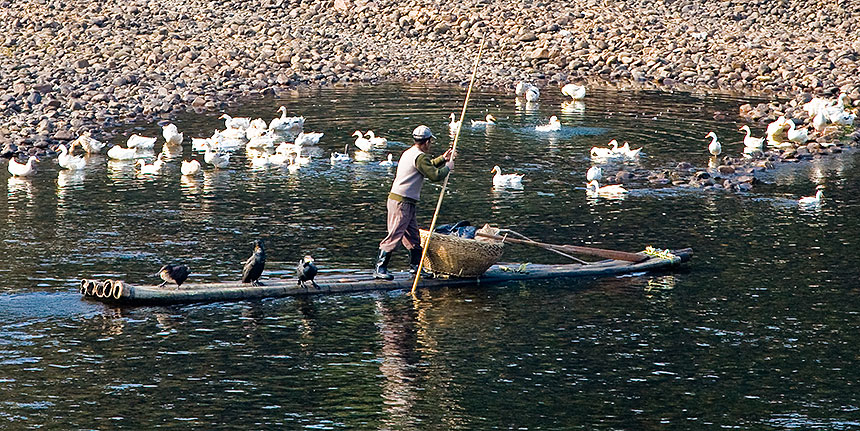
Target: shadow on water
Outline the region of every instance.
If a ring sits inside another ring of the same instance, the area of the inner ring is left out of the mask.
[[[188,263],[196,280],[236,279],[256,237],[268,240],[270,273],[289,276],[302,254],[311,253],[323,269],[366,270],[385,229],[384,201],[394,173],[377,162],[403,151],[416,124],[427,123],[438,137],[435,153],[449,146],[448,114],[459,111],[465,91],[459,88],[381,86],[309,90],[286,98],[250,100],[230,114],[271,119],[280,105],[306,117],[305,130],[324,132],[320,156],[295,173],[279,168],[252,170],[241,151],[226,170],[205,170],[193,179],[180,178],[177,161],[159,175],[141,177],[130,164],[94,156],[83,173],[58,172],[53,161],[42,162],[36,177],[0,180],[1,249],[0,350],[3,419],[22,429],[60,422],[74,428],[228,428],[242,422],[256,428],[486,429],[491,428],[612,429],[625,428],[858,429],[856,327],[858,214],[860,183],[854,153],[774,171],[751,193],[715,193],[634,183],[623,200],[587,199],[584,188],[590,148],[615,139],[644,147],[644,157],[624,169],[664,169],[684,160],[703,167],[708,161],[706,132],[715,130],[728,154],[742,147],[736,108],[747,101],[680,94],[593,92],[580,104],[567,103],[548,89],[537,106],[517,108],[510,95],[477,91],[470,106],[470,119],[492,114],[500,121],[493,128],[463,128],[460,157],[443,208],[442,221],[491,222],[543,240],[636,251],[646,246],[695,248],[694,261],[678,272],[419,292],[418,299],[397,292],[160,307],[113,308],[80,299],[75,290],[80,277],[113,277],[136,283],[157,282],[154,272],[167,261]],[[389,138],[389,148],[371,150],[372,161],[331,166],[327,154],[342,150],[356,128]],[[184,158],[203,158],[190,150],[190,138],[208,136],[223,125],[214,114],[188,114],[175,121],[186,138]],[[491,166],[525,174],[522,190],[492,188]],[[505,261],[557,262],[554,255],[511,245]],[[426,184],[418,222],[428,224],[439,185]],[[825,201],[817,208],[799,209],[796,198],[811,195],[818,183],[825,186]],[[554,114],[562,120],[562,131],[538,134],[533,129]],[[131,125],[122,132],[161,136],[157,125]],[[399,251],[392,266],[404,268],[407,254]]]

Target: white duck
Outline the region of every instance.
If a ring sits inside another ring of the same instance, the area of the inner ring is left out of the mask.
[[[493,126],[496,125],[496,118],[490,114],[487,114],[484,121],[478,120],[471,120],[471,126],[474,128]]]
[[[218,118],[225,120],[225,125],[227,129],[236,129],[246,131],[250,126],[251,119],[248,117],[240,117],[234,118],[229,115],[225,113]]]
[[[391,167],[397,166],[398,162],[393,161],[393,156],[390,152],[387,157],[387,160],[384,160],[380,162],[379,163],[380,166]]]
[[[520,82],[516,85],[515,89],[515,93],[516,97],[524,97],[527,90],[532,85],[524,82]]]
[[[249,127],[245,131],[246,135],[246,139],[250,140],[256,137],[260,136],[266,132],[268,128],[266,122],[260,118],[250,121]]]
[[[282,154],[288,154],[293,153],[298,151],[301,147],[293,143],[286,142],[282,142],[276,147],[275,152]]]
[[[301,165],[300,164],[296,162],[297,157],[295,155],[291,155],[288,160],[289,164],[288,164],[287,168],[289,172],[294,173],[298,171],[301,167]]]
[[[838,118],[842,117],[845,112],[845,102],[847,99],[847,94],[841,93],[837,99],[832,105],[828,105],[822,108],[829,122],[835,123]]]
[[[368,138],[367,138],[373,146],[379,147],[383,147],[387,146],[387,142],[388,142],[386,138],[382,137],[375,136],[374,132],[371,130],[367,130],[366,134]]]
[[[456,133],[456,132],[460,127],[461,121],[457,121],[454,113],[451,113],[450,115],[449,130],[452,132]]]
[[[173,146],[177,146],[182,144],[184,138],[183,133],[178,132],[177,126],[171,123],[166,125],[162,129],[162,133],[167,145]]]
[[[195,160],[187,161],[183,160],[181,163],[180,171],[182,175],[187,176],[192,176],[197,174],[200,170],[201,166],[199,161]]]
[[[620,185],[608,185],[601,187],[600,186],[597,180],[592,180],[587,184],[586,189],[587,195],[591,197],[618,197],[629,192]]]
[[[598,166],[591,166],[588,170],[586,174],[586,177],[587,181],[601,180],[602,178],[602,169]]]
[[[849,126],[853,125],[856,118],[856,114],[848,112],[843,111],[842,113],[835,117],[830,118],[833,123],[843,125]]]
[[[135,134],[131,135],[127,142],[127,147],[132,148],[144,150],[153,150],[156,142],[157,138],[151,137],[146,137]]]
[[[212,144],[206,146],[206,151],[204,155],[204,160],[206,163],[214,165],[217,168],[221,169],[225,168],[229,165],[230,153],[218,152],[214,150]]]
[[[715,156],[719,156],[721,153],[721,145],[718,139],[716,134],[712,131],[706,135],[706,138],[710,137],[712,140],[708,146],[708,150],[711,155]]]
[[[789,141],[795,142],[799,144],[805,144],[808,140],[808,130],[804,128],[805,129],[797,129],[794,121],[789,121],[789,128],[786,133]]]
[[[260,136],[250,139],[246,145],[246,149],[251,148],[269,150],[275,148],[275,139],[273,135],[269,133],[267,133]]]
[[[830,102],[826,99],[816,97],[810,101],[801,106],[807,113],[811,117],[812,117],[829,105]]]
[[[211,143],[210,138],[192,138],[192,151],[202,152],[206,150],[206,146]]]
[[[252,168],[265,168],[272,164],[270,160],[270,156],[264,153],[260,153],[254,157],[250,158],[250,163]]]
[[[308,165],[311,161],[311,157],[306,157],[302,156],[302,148],[298,147],[294,153],[294,163],[300,166]]]
[[[304,146],[313,146],[318,144],[320,140],[325,134],[321,132],[314,132],[308,133],[300,132],[296,138],[294,144],[299,147]]]
[[[814,196],[803,197],[798,200],[798,204],[802,206],[815,206],[819,205],[823,197],[823,193],[821,185],[819,186],[817,191]]]
[[[574,100],[580,100],[584,98],[586,94],[586,87],[570,83],[565,85],[561,88],[561,92],[565,95],[569,96]]]
[[[95,154],[100,152],[104,148],[106,144],[95,139],[91,137],[90,132],[85,132],[74,141],[73,140],[72,146],[76,142],[89,154]]]
[[[351,135],[356,137],[354,142],[355,146],[363,151],[367,152],[372,148],[372,144],[370,140],[364,136],[363,132],[357,130]]]
[[[291,158],[294,153],[277,153],[277,152],[269,156],[269,160],[272,164],[277,165],[282,165],[287,163]]]
[[[271,120],[269,124],[268,129],[273,131],[277,133],[286,132],[288,126],[287,119],[288,121],[287,112],[287,108],[284,106],[280,106],[278,110],[281,114],[281,117],[277,117]]]
[[[789,127],[787,118],[785,116],[781,116],[776,120],[768,124],[766,131],[766,137],[769,143],[773,144],[775,143],[779,143],[783,141],[783,134],[788,127]]]
[[[556,116],[551,116],[548,124],[535,126],[535,131],[540,132],[546,132],[559,131],[561,128],[561,124],[559,120]]]
[[[302,132],[305,119],[301,116],[297,117],[286,117],[286,107],[282,106],[278,109],[282,114],[280,118],[276,118],[271,121],[268,128],[276,134],[282,136],[295,136]]]
[[[617,140],[613,139],[607,145],[611,146],[604,149],[604,147],[592,147],[590,151],[591,157],[595,159],[607,160],[619,157],[618,152],[618,144]]]
[[[8,166],[8,170],[11,175],[16,177],[29,176],[33,175],[36,171],[35,162],[40,161],[36,156],[30,156],[27,162],[23,164],[16,161],[16,159],[14,158],[9,159]]]
[[[162,155],[160,152],[159,154],[154,162],[150,164],[146,164],[146,163],[142,158],[135,163],[140,167],[140,173],[150,175],[158,174],[165,163],[162,159]]]
[[[82,169],[86,166],[86,159],[82,156],[73,156],[72,154],[66,146],[61,144],[59,147],[60,153],[57,159],[59,166],[65,169],[73,170],[77,170]],[[73,142],[72,146],[76,145]]]
[[[745,147],[754,150],[762,151],[764,147],[765,138],[756,138],[751,136],[751,131],[749,126],[745,125],[738,130],[743,131],[747,134],[746,135],[743,142]]]
[[[333,164],[343,163],[347,163],[351,162],[351,158],[348,154],[348,143],[344,150],[344,153],[332,152],[330,159],[330,163]]]
[[[137,152],[136,148],[124,148],[119,145],[114,145],[108,150],[107,154],[109,158],[116,160],[131,160],[136,158]]]
[[[642,147],[635,149],[631,149],[628,142],[625,142],[624,145],[617,150],[616,154],[625,159],[632,160],[638,158],[642,150]]]
[[[525,94],[525,98],[527,102],[537,102],[540,96],[540,92],[538,88],[534,86],[532,86],[526,90]]]
[[[823,111],[818,111],[813,118],[812,121],[813,128],[817,131],[822,131],[826,127],[827,123],[827,117]]]
[[[506,187],[517,188],[522,188],[522,179],[524,175],[520,174],[502,174],[500,167],[496,164],[491,171],[491,173],[494,173],[493,182],[494,187],[502,188]]]

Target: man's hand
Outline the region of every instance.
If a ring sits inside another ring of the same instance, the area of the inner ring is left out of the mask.
[[[452,161],[457,156],[457,152],[451,148],[450,148],[444,153],[443,154],[443,158],[447,161]]]

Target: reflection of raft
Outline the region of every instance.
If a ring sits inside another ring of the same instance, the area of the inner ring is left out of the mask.
[[[361,291],[411,289],[413,278],[408,272],[394,273],[395,279],[390,281],[373,279],[369,273],[357,274],[317,276],[316,281],[320,288],[297,286],[295,279],[264,279],[265,286],[253,286],[236,281],[209,283],[185,283],[181,287],[133,286],[120,281],[82,280],[81,292],[85,297],[101,301],[131,304],[162,304],[196,302],[227,301],[331,293],[344,293]],[[497,284],[510,281],[578,277],[592,277],[668,269],[687,261],[692,257],[692,249],[673,250],[672,255],[655,255],[637,263],[610,259],[585,265],[579,264],[562,264],[554,265],[534,264],[522,265],[516,264],[494,265],[479,278],[421,278],[418,288],[433,288]]]

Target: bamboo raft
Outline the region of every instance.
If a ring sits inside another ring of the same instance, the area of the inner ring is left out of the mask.
[[[80,293],[86,298],[109,303],[132,304],[168,304],[198,302],[233,301],[237,300],[381,290],[411,289],[413,280],[412,274],[402,272],[393,274],[395,278],[391,281],[375,279],[368,273],[318,276],[315,280],[320,289],[308,285],[300,287],[295,279],[264,279],[265,285],[254,286],[236,281],[208,283],[187,283],[178,288],[174,286],[160,287],[156,285],[132,285],[119,280],[100,280],[85,279],[81,281]],[[692,256],[692,249],[671,250],[673,258],[641,255],[644,259],[638,262],[612,259],[586,264],[557,264],[553,265],[539,264],[495,264],[479,278],[421,278],[418,288],[460,287],[499,284],[513,281],[581,277],[595,277],[670,269],[690,260]]]

